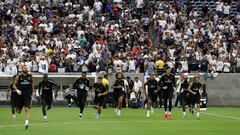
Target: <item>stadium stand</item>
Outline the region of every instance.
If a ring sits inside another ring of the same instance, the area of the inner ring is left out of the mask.
[[[21,71],[21,66],[25,64],[31,72],[38,72],[42,73],[53,72],[79,72],[83,71],[92,72],[112,72],[144,73],[163,72],[166,65],[174,68],[175,73],[181,73],[188,72],[192,73],[199,72],[220,72],[231,73],[240,72],[239,31],[239,1],[195,0],[168,0],[164,1],[154,0],[90,0],[1,0],[0,5],[0,34],[0,74],[16,74]]]

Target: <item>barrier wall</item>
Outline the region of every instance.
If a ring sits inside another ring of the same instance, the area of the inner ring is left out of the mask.
[[[208,105],[211,106],[239,106],[240,108],[240,74],[220,74],[215,78],[208,78],[202,77],[202,81],[206,84],[206,87],[208,95]],[[49,78],[56,82],[60,87],[60,89],[59,96],[57,100],[60,101],[64,100],[62,96],[63,94],[62,92],[66,86],[67,86],[71,83],[73,83],[75,79],[81,75],[81,73],[67,73],[63,74],[49,74]],[[11,80],[12,76],[10,75],[0,75],[0,101],[5,101],[7,100],[6,95],[6,88],[9,84]],[[91,84],[93,84],[96,80],[98,76],[103,76],[103,74],[89,74],[87,75],[90,80]],[[133,79],[137,76],[143,83],[144,81],[144,75],[142,74],[125,74],[125,76],[129,76]],[[40,74],[34,74],[35,85],[37,86],[37,85],[42,79],[42,75]],[[108,79],[109,79],[111,85],[115,79],[115,74],[111,74],[113,75],[109,75]],[[93,95],[89,94],[89,100],[91,100]]]

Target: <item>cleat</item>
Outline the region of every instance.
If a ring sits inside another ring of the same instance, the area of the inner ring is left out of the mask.
[[[172,115],[170,114],[168,114],[167,117],[167,119],[172,119]]]
[[[27,130],[29,126],[30,125],[25,125],[25,130]]]
[[[168,114],[165,114],[164,117],[166,119],[168,119]]]
[[[82,119],[83,118],[82,114],[79,114],[79,119]]]
[[[44,117],[43,120],[43,122],[48,122],[48,121],[47,117]]]

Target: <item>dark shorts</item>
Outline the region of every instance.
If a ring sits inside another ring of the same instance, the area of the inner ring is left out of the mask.
[[[52,105],[53,97],[50,93],[49,95],[41,95],[41,103],[42,105],[46,105],[51,106]]]
[[[85,103],[87,99],[87,92],[82,92],[84,91],[80,92],[77,92],[77,99],[79,103],[79,106],[81,104],[85,104]]]
[[[118,90],[116,91],[114,91],[113,95],[114,93],[114,100],[117,101],[118,101],[119,98],[123,96],[124,96],[124,91]]]
[[[155,102],[157,101],[157,93],[150,92],[152,93],[148,93],[148,100],[152,100],[150,101]]]
[[[162,91],[163,93],[163,99],[172,99],[173,97],[173,90],[169,90],[167,89]]]
[[[95,96],[94,101],[94,105],[101,106],[103,106],[104,102],[104,96],[98,97],[99,96]]]
[[[11,107],[17,107],[18,99],[18,94],[14,92],[11,94],[10,103],[11,103]]]
[[[199,92],[198,91],[196,95],[192,95],[192,100],[193,104],[200,104],[200,99],[201,97]]]
[[[17,106],[18,110],[20,110],[24,107],[31,108],[31,96],[29,95],[19,95],[18,97],[18,101]]]

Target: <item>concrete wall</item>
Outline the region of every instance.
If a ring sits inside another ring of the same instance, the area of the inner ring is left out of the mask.
[[[218,77],[212,80],[213,79],[209,79],[203,82],[207,83],[206,84],[208,96],[208,105],[213,106],[240,106],[240,74],[219,74]]]
[[[214,78],[214,79],[202,77],[202,80],[206,85],[208,96],[208,105],[211,106],[239,106],[240,108],[240,74],[219,74],[218,77]],[[49,75],[49,78],[53,79],[54,81],[60,85],[65,86],[74,81],[76,77],[80,76],[81,74],[79,73],[77,74],[66,74],[62,75],[58,74],[53,74]],[[0,92],[4,90],[5,89],[1,89],[2,88],[6,87],[9,83],[11,79],[11,76],[1,75],[0,75]],[[123,76],[130,76],[133,80],[137,75],[142,82],[145,80],[143,74],[126,74]],[[42,79],[42,75],[34,75],[35,80],[35,84],[36,84]],[[110,74],[108,78],[109,80],[111,85],[115,79],[115,74],[111,75]],[[103,74],[99,74],[95,75],[93,74],[89,76],[91,76],[91,80],[92,84],[94,79],[93,76],[103,76]]]

